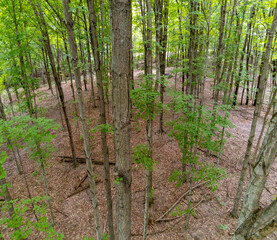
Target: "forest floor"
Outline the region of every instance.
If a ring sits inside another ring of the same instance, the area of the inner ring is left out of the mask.
[[[168,180],[173,171],[181,169],[180,159],[181,155],[177,142],[168,135],[170,129],[166,123],[172,118],[172,113],[165,113],[165,134],[159,134],[158,129],[158,118],[156,118],[154,126],[154,134],[153,159],[158,162],[153,173],[153,184],[155,201],[150,211],[149,232],[148,239],[153,240],[181,239],[210,240],[224,240],[231,239],[235,229],[237,220],[228,216],[232,206],[238,181],[252,121],[254,106],[240,106],[230,112],[230,120],[236,126],[228,130],[231,134],[224,148],[224,152],[220,157],[220,166],[226,169],[228,177],[221,181],[219,188],[213,193],[205,186],[200,186],[193,191],[192,202],[192,207],[197,205],[195,215],[190,218],[190,228],[185,230],[186,220],[184,216],[173,220],[154,222],[173,205],[181,195],[189,189],[188,182],[178,187]],[[87,189],[73,196],[69,196],[75,192],[75,188],[86,174],[86,164],[80,164],[77,168],[73,168],[72,163],[62,162],[59,156],[70,156],[71,154],[68,137],[66,130],[59,130],[55,132],[56,138],[53,143],[57,150],[48,161],[47,176],[51,198],[54,210],[56,224],[55,228],[58,232],[63,233],[66,240],[82,240],[82,236],[95,236],[92,206]],[[132,201],[132,240],[141,239],[143,227],[145,172],[140,165],[133,164]],[[28,198],[22,175],[18,175],[14,161],[10,159],[4,166],[7,172],[7,180],[12,183],[11,193],[13,198]],[[21,152],[31,191],[32,196],[44,195],[42,180],[37,172],[37,165],[28,158],[25,152]],[[106,205],[103,166],[94,165],[94,169],[97,176],[97,188],[102,227],[107,233],[106,218],[107,210]],[[52,96],[46,85],[37,91],[47,93],[38,100],[38,105],[47,108],[46,117],[54,119],[61,124],[56,96]],[[277,163],[275,162],[269,176],[261,203],[262,207],[270,203],[277,191],[276,185],[277,173]],[[145,120],[132,121],[131,128],[131,144],[133,148],[136,144],[146,143],[145,126]],[[77,157],[84,157],[80,122],[71,121]],[[85,93],[87,115],[92,127],[98,125],[99,113],[99,108],[92,108],[89,89]],[[95,132],[95,137],[91,142],[94,160],[102,161],[100,134]],[[74,106],[69,82],[62,84],[68,108],[69,116],[73,116]],[[210,163],[216,164],[217,158],[213,156],[208,157],[200,150],[200,159]],[[108,135],[108,142],[110,149],[110,161],[115,162],[114,156],[112,135]],[[205,103],[211,106],[211,91],[205,91]],[[115,186],[112,167],[112,174],[111,178],[113,199],[115,199]],[[187,196],[180,201],[180,208],[185,210],[187,203]],[[263,119],[259,118],[256,137],[262,128]],[[171,77],[170,81],[173,87],[175,78]],[[87,179],[82,185],[82,187],[88,186]],[[174,218],[169,214],[164,217],[168,219]],[[40,236],[34,236],[30,239],[41,239]],[[111,123],[111,106],[109,116],[109,123]],[[262,117],[265,113],[266,104],[264,105]],[[140,71],[135,71],[136,79]],[[206,85],[212,85],[210,80]],[[170,101],[167,96],[164,101]],[[277,239],[273,236],[267,239]]]

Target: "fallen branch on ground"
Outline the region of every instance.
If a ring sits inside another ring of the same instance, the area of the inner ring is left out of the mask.
[[[174,209],[177,205],[182,199],[184,197],[191,191],[189,190],[186,191],[186,192],[182,194],[174,204],[162,215],[157,219],[154,221],[157,222],[161,220],[161,219]],[[203,183],[199,183],[194,186],[193,186],[191,190],[195,190],[194,189],[201,186],[205,184],[207,182],[201,182]]]
[[[57,156],[64,162],[73,162],[73,158],[69,156]],[[92,163],[92,164],[99,165],[103,165],[103,161],[101,161],[93,160],[93,158],[91,159]],[[77,162],[80,163],[86,163],[86,159],[85,158],[81,158],[80,157],[76,158]],[[115,165],[115,162],[109,162],[109,165]]]
[[[74,192],[67,196],[67,198],[69,198],[75,195],[76,195],[81,192],[89,188],[89,186],[87,186],[83,188]]]
[[[181,195],[178,199],[164,214],[154,221],[154,222],[158,222],[159,221],[170,212],[172,211],[183,198],[184,197],[191,191],[189,190],[186,191],[186,192]],[[191,190],[195,190],[194,189],[199,187],[211,181],[212,180],[210,180],[200,183],[197,184],[191,188]],[[223,176],[224,175],[220,175],[220,176],[217,177],[219,178]]]
[[[80,181],[76,187],[75,185],[75,190],[79,188],[83,182],[87,179],[88,175],[87,173]]]

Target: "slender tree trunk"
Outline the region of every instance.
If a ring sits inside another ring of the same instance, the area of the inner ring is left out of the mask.
[[[149,0],[145,2],[140,1],[141,12],[143,17],[147,16],[146,21],[143,18],[143,37],[145,44],[144,43],[145,53],[145,71],[147,90],[151,91],[153,87],[152,74],[152,12],[151,14],[152,8],[152,2]],[[146,178],[145,199],[144,218],[143,235],[143,239],[146,239],[147,235],[147,231],[149,215],[149,206],[153,201],[153,197],[151,196],[152,184],[152,170],[146,170]],[[153,120],[154,101],[147,105],[150,112],[149,116],[146,123],[146,129],[148,148],[150,154],[150,158],[152,158],[153,134]],[[158,43],[159,46],[156,47],[157,60],[156,63],[156,84],[155,90],[157,90],[159,80],[160,80],[160,43]],[[161,31],[157,31],[157,35],[156,37],[157,41],[160,41]],[[145,3],[146,5],[146,13],[145,10]]]
[[[41,162],[40,167],[42,172],[42,176],[44,187],[45,193],[47,197],[49,197],[49,199],[47,199],[47,201],[50,213],[51,219],[51,224],[53,225],[55,224],[53,211],[51,202],[50,201],[50,197],[48,187],[46,176],[46,175],[43,162]]]
[[[94,36],[89,34],[88,31],[86,16],[85,12],[83,12],[84,24],[85,34],[86,44],[88,55],[89,72],[90,76],[91,84],[91,93],[92,107],[94,108],[96,107],[95,98],[94,90],[93,85],[93,74],[92,65],[91,56],[90,47],[89,36],[94,37],[96,37],[96,35]]]
[[[43,60],[45,71],[45,73],[49,89],[50,89],[52,95],[54,95],[53,91],[53,87],[52,86],[50,74],[48,68],[47,59],[44,48],[43,49],[42,47],[41,52],[42,50]]]
[[[102,77],[101,65],[102,65],[98,48],[97,29],[95,11],[94,0],[87,0],[87,3],[89,12],[90,30],[92,34],[93,38],[92,47],[94,58],[95,69],[96,75],[97,83],[99,98],[99,106],[100,120],[100,124],[106,124],[106,116],[104,96]],[[112,201],[111,188],[110,177],[109,156],[109,152],[107,143],[107,139],[106,132],[102,131],[101,132],[102,150],[102,154],[104,166],[105,184],[106,190],[106,194],[108,210],[108,214],[107,219],[109,230],[110,239],[113,240],[115,239],[114,233],[113,220],[113,212]]]
[[[160,57],[160,74],[161,78],[160,91],[160,100],[163,105],[164,101],[165,83],[165,78],[166,58],[166,50],[167,42],[168,14],[168,0],[159,0],[160,2],[161,7],[159,7],[158,14],[161,15],[161,19],[159,19],[161,23],[157,26],[161,28],[160,44],[162,49],[161,48]],[[163,127],[164,111],[162,106],[161,110],[159,122],[159,132],[162,133],[164,132]],[[165,1],[165,3],[162,2]],[[164,13],[164,14],[161,13],[165,12]]]
[[[94,209],[94,221],[96,230],[97,238],[99,240],[102,238],[102,232],[100,224],[100,219],[98,206],[98,202],[96,190],[95,175],[93,171],[91,159],[92,151],[91,153],[90,143],[89,139],[90,139],[85,111],[84,104],[84,98],[81,83],[80,68],[78,64],[78,57],[77,46],[74,31],[74,25],[72,17],[72,13],[69,9],[69,0],[62,0],[64,16],[65,16],[65,22],[69,44],[71,56],[71,60],[75,75],[75,84],[77,93],[77,97],[79,106],[79,110],[82,127],[82,131],[83,135],[85,151],[88,176],[90,188],[90,192],[92,197],[92,205]]]

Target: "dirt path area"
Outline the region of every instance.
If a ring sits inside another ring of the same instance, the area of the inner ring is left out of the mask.
[[[166,134],[158,134],[158,122],[156,121],[154,127],[154,150],[153,157],[158,163],[153,174],[153,186],[155,190],[155,200],[150,212],[149,231],[149,240],[176,240],[180,239],[215,240],[231,239],[237,220],[231,218],[227,215],[231,209],[235,193],[248,138],[254,107],[238,106],[238,110],[232,110],[230,118],[235,127],[230,130],[231,136],[228,141],[221,156],[220,166],[226,168],[229,176],[221,182],[219,189],[212,193],[207,187],[202,186],[194,190],[192,201],[192,206],[197,205],[195,215],[191,218],[189,230],[185,230],[186,218],[182,217],[177,219],[155,223],[154,220],[163,214],[182,194],[188,190],[188,184],[184,184],[178,188],[167,180],[173,171],[181,167],[180,159],[181,155],[177,142],[168,136],[169,126],[165,127]],[[50,194],[54,209],[56,224],[54,229],[64,234],[66,240],[81,240],[83,236],[94,236],[94,229],[93,212],[89,196],[86,190],[71,197],[67,197],[74,192],[75,188],[86,173],[86,165],[80,164],[75,170],[71,163],[61,162],[59,156],[70,156],[70,151],[68,137],[65,129],[56,132],[57,137],[53,142],[58,151],[49,159],[47,168]],[[145,182],[145,172],[140,166],[133,164],[132,205],[132,240],[141,239],[143,224],[144,194]],[[8,177],[8,181],[12,182],[12,194],[13,198],[27,197],[26,189],[23,183],[23,177],[18,175],[13,161],[9,160],[5,165]],[[21,152],[33,196],[44,194],[40,176],[36,173],[37,165],[28,159],[25,153]],[[98,179],[97,187],[102,226],[107,230],[106,221],[106,212],[104,178],[103,166],[94,166]],[[38,102],[39,106],[43,106],[49,109],[46,115],[47,118],[53,118],[60,123],[60,117],[56,99],[46,87],[38,89],[49,94]],[[275,163],[271,172],[266,186],[268,190],[263,193],[262,205],[268,204],[276,195],[277,163]],[[145,124],[142,119],[137,122],[132,122],[131,139],[132,147],[138,144],[146,143],[145,132]],[[80,123],[71,120],[77,156],[84,157]],[[98,108],[91,109],[90,90],[85,92],[87,113],[93,127],[97,125],[99,115]],[[101,161],[101,147],[100,134],[96,133],[91,143],[94,159]],[[63,87],[69,111],[69,116],[73,116],[74,108],[69,81],[67,84],[63,83]],[[108,136],[108,141],[110,149],[110,161],[114,161],[113,144],[112,136]],[[206,157],[202,152],[199,159],[211,163],[216,163],[217,157]],[[211,92],[207,92],[205,96],[205,102],[211,102]],[[180,203],[181,209],[186,207],[187,199],[185,197]],[[115,196],[113,176],[111,176],[113,188],[111,193]],[[259,119],[257,136],[263,121]],[[167,112],[166,121],[171,117]],[[165,218],[173,218],[170,214]],[[31,239],[41,239],[37,236]],[[87,183],[83,182],[84,188]]]

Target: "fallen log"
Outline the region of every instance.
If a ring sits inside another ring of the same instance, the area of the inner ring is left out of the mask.
[[[57,156],[62,160],[60,161],[67,162],[73,162],[73,158],[69,156]],[[93,158],[91,159],[92,163],[92,164],[97,165],[103,165],[103,161],[99,161],[95,160]],[[75,159],[77,160],[77,162],[82,164],[86,163],[86,159],[84,158],[79,157]],[[115,165],[115,162],[109,162],[109,165]]]

